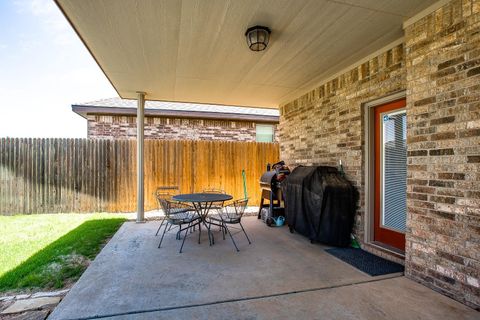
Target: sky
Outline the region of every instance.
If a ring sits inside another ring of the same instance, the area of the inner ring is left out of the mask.
[[[0,0],[0,137],[86,137],[87,133],[86,120],[71,111],[71,104],[85,102],[118,96],[96,63],[55,4],[53,0]]]

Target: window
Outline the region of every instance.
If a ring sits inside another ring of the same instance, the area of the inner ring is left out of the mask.
[[[256,141],[259,142],[273,142],[274,140],[274,129],[273,125],[256,124]]]

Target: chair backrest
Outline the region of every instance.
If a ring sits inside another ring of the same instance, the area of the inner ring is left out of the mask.
[[[154,195],[156,199],[160,210],[162,204],[158,201],[161,199],[171,200],[173,195],[177,194],[179,191],[179,187],[177,186],[161,186],[156,189]]]
[[[224,211],[230,219],[234,220],[238,219],[240,222],[240,220],[245,212],[248,202],[248,198],[246,199],[239,199],[234,201],[230,204],[224,207]]]
[[[211,188],[210,188],[203,189],[202,193],[215,193],[226,194],[226,193],[223,189]]]
[[[240,219],[242,217],[244,213],[248,203],[248,198],[244,198],[246,199],[239,199],[234,201],[233,203],[236,209],[237,217],[238,215]]]
[[[174,209],[178,207],[178,203],[166,199],[160,198],[158,200],[160,206],[164,213],[166,218],[168,218],[170,217],[172,213],[172,209]]]
[[[224,194],[226,194],[226,192],[224,190],[215,188],[207,188],[202,190],[203,193]],[[223,201],[215,201],[217,202],[212,202],[212,208],[217,209],[217,210],[223,207],[225,202]]]
[[[155,194],[156,195],[173,195],[179,192],[179,186],[175,186],[173,185],[171,186],[161,186],[156,189]]]
[[[165,215],[167,215],[168,212],[169,214],[170,208],[169,201],[167,199],[161,198],[157,198],[158,203],[160,208],[163,210]]]

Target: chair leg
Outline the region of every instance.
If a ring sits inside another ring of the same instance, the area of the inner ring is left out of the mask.
[[[187,227],[185,231],[185,235],[183,239],[181,247],[179,253],[182,253],[182,248],[183,250],[184,243],[187,237],[189,229],[190,229],[191,223],[192,222],[190,222]]]
[[[251,242],[242,224],[241,223],[240,221],[239,223],[249,243],[250,245],[251,243]]]
[[[157,236],[159,232],[165,221],[165,218],[163,218],[159,227],[157,230],[157,231],[155,235],[156,236]]]
[[[176,234],[176,240],[181,240],[181,232],[182,224],[179,225],[179,230]]]
[[[224,225],[227,231],[230,236],[233,243],[237,251],[238,253],[239,251],[239,250],[230,231],[227,225],[227,224],[224,223]]]
[[[221,231],[222,232],[223,240],[225,240],[225,236],[226,232],[224,225],[223,227],[223,222],[218,221],[216,222],[221,223],[217,226],[219,226],[219,231]],[[209,225],[211,230],[211,224],[212,224],[210,220]]]
[[[207,232],[211,230],[212,222],[209,218],[208,222],[206,221],[207,228]]]
[[[160,248],[165,234],[167,230],[168,224],[168,223],[167,221],[167,225],[165,225],[162,235],[160,242],[158,246],[158,248]]]
[[[211,222],[210,224],[206,224],[207,230],[209,236],[209,240],[210,246],[214,245],[214,238],[212,233],[211,232]]]

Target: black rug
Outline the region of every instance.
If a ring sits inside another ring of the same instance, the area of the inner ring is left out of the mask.
[[[361,249],[351,248],[332,248],[330,249],[326,249],[325,251],[334,256],[345,262],[366,273],[372,276],[376,276],[388,274],[393,273],[403,272],[405,267],[399,264],[374,255],[368,252]]]

